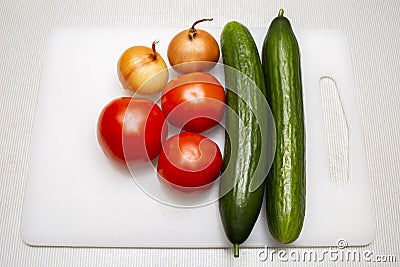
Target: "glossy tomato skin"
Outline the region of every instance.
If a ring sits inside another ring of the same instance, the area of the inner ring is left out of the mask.
[[[175,185],[183,187],[199,187],[207,185],[211,183],[218,178],[222,165],[222,156],[217,144],[210,139],[196,133],[188,132],[183,132],[169,138],[164,144],[158,161],[157,172],[162,178]]]
[[[203,72],[194,72],[181,75],[169,82],[163,89],[161,100],[162,109],[169,122],[178,128],[193,132],[200,133],[214,127],[222,119],[225,108],[225,93],[224,89],[217,79],[211,74]]]
[[[162,144],[166,139],[168,131],[165,117],[159,106],[150,100],[142,98],[121,97],[113,100],[104,107],[99,116],[97,127],[97,137],[101,148],[108,157],[120,163],[124,164],[128,161],[130,166],[139,166],[157,157],[161,150]]]

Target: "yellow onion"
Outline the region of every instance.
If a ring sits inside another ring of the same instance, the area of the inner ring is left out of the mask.
[[[219,45],[213,36],[205,30],[196,29],[195,26],[199,23],[205,21],[210,21],[213,19],[203,19],[195,22],[190,29],[182,31],[173,37],[168,47],[167,54],[170,65],[177,71],[183,73],[203,71],[207,71],[213,68],[219,59],[220,53]]]
[[[165,62],[158,52],[156,52],[155,46],[159,41],[154,41],[151,48],[144,46],[137,46],[131,47],[124,51],[124,52],[119,59],[117,69],[118,67],[118,76],[123,88],[132,93],[137,93],[143,95],[151,95],[160,92],[168,80],[169,76],[168,70]]]

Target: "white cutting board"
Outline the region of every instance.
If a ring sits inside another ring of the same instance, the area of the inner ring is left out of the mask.
[[[105,104],[115,97],[126,95],[118,81],[116,70],[117,59],[125,49],[134,45],[150,45],[153,40],[159,39],[158,50],[166,60],[166,49],[170,40],[180,29],[174,28],[94,29],[60,28],[49,33],[36,109],[29,166],[21,225],[21,237],[27,244],[43,246],[138,247],[227,247],[231,246],[225,236],[220,220],[217,201],[207,201],[208,195],[177,195],[178,208],[173,202],[176,195],[158,182],[153,188],[165,194],[169,200],[157,199],[151,191],[144,192],[128,171],[115,165],[105,157],[98,145],[96,137],[96,126],[98,115]],[[370,196],[370,188],[360,114],[358,109],[349,44],[345,34],[334,30],[300,30],[296,32],[301,51],[307,140],[306,147],[307,177],[306,214],[303,231],[298,239],[290,246],[335,246],[341,239],[349,245],[364,245],[370,243],[374,237],[374,222]],[[320,80],[324,76],[330,76],[336,81],[349,130],[349,181],[344,185],[338,185],[332,182],[329,168],[328,149],[325,136],[321,97]],[[263,208],[258,221],[244,247],[280,246],[269,234]],[[267,29],[250,29],[260,50]],[[218,128],[208,134],[223,148],[223,128]],[[189,202],[194,199],[197,204],[212,203],[196,207],[182,208],[186,197]],[[211,28],[209,30],[218,40],[221,29]],[[223,82],[222,73],[215,69],[214,74]],[[215,192],[216,184],[209,192]]]

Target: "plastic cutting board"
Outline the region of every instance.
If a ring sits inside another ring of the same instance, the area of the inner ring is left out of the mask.
[[[29,166],[21,225],[21,237],[29,245],[49,246],[130,247],[231,247],[226,238],[219,217],[217,201],[199,207],[185,208],[168,205],[157,200],[148,192],[144,192],[128,171],[117,167],[105,157],[98,145],[96,137],[96,126],[98,115],[105,104],[115,97],[126,95],[117,78],[116,67],[119,56],[126,48],[136,45],[150,46],[155,39],[159,39],[158,52],[167,60],[166,54],[167,46],[171,38],[182,29],[174,28],[148,28],[114,29],[92,28],[59,28],[49,32],[36,109]],[[346,35],[340,31],[303,29],[296,32],[301,51],[307,141],[306,145],[307,177],[306,214],[303,231],[298,239],[289,246],[336,246],[339,239],[353,246],[369,244],[374,238],[374,222],[370,196],[370,188],[360,114],[358,107],[350,50]],[[349,156],[348,183],[338,186],[331,180],[321,97],[320,78],[330,76],[336,82],[349,132]],[[263,208],[252,234],[242,247],[282,246],[269,235]],[[251,31],[260,50],[267,29],[252,28]],[[209,133],[223,149],[223,130],[216,129]],[[221,28],[208,28],[218,41]],[[222,73],[216,72],[217,79],[223,79]]]

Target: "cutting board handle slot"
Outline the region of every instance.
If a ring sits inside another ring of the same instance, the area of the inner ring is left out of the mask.
[[[332,182],[338,185],[344,185],[348,182],[349,176],[349,166],[350,162],[349,131],[348,121],[345,110],[343,106],[342,98],[336,80],[330,76],[322,76],[320,79],[320,84],[321,96],[323,115],[326,144],[327,144],[329,161],[330,175]]]

